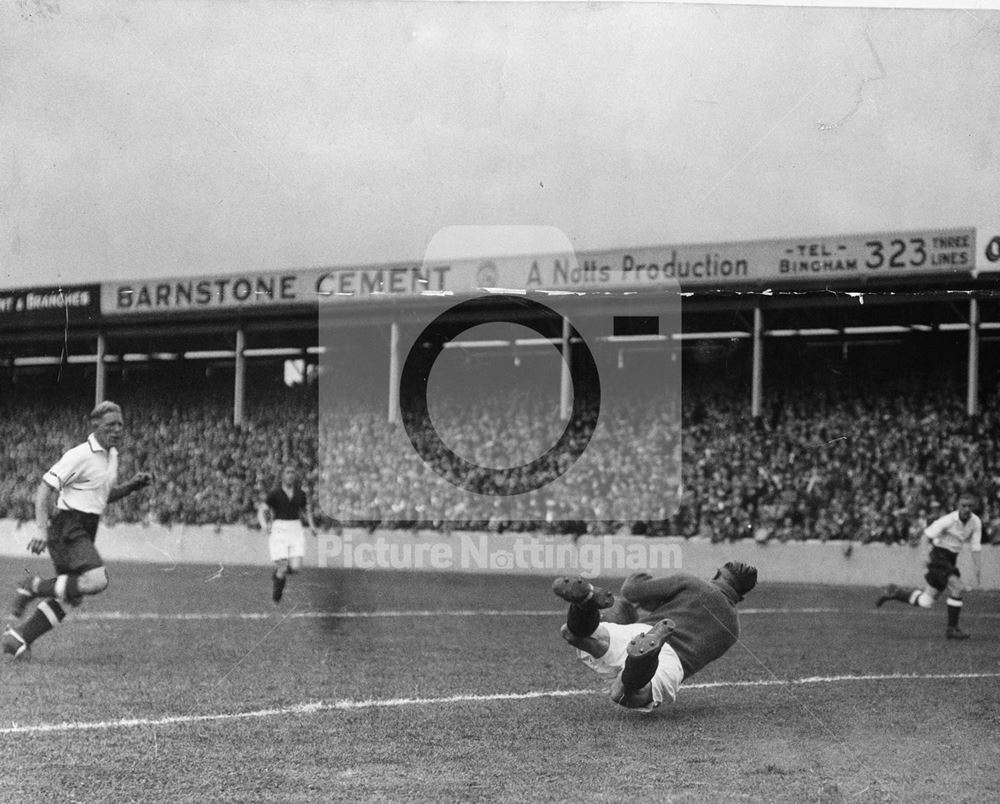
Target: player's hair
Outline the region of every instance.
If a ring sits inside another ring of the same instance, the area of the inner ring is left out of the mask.
[[[964,486],[960,488],[957,500],[958,499],[968,498],[978,502],[979,496],[977,491],[974,487]]]
[[[280,465],[280,467],[277,473],[277,482],[282,483],[286,471],[290,469],[294,472],[296,483],[302,483],[302,472],[300,472],[298,465],[292,461],[286,461]]]
[[[728,581],[735,591],[742,597],[755,587],[757,580],[757,570],[753,566],[740,562],[731,561],[725,564],[720,568],[715,577],[725,576]]]
[[[92,423],[98,422],[108,413],[113,413],[122,414],[122,409],[118,404],[108,400],[104,400],[96,405],[90,414],[89,418]]]

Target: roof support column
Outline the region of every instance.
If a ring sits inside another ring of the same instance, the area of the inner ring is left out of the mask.
[[[560,384],[560,419],[565,421],[570,418],[573,402],[571,398],[572,392],[571,362],[572,358],[571,336],[572,328],[569,319],[564,316],[562,320],[562,354]]]
[[[244,423],[245,407],[245,385],[246,359],[244,354],[245,348],[245,331],[241,324],[236,331],[235,362],[233,420],[234,425],[240,426]]]
[[[390,325],[389,364],[389,380],[388,409],[387,414],[389,423],[396,423],[399,419],[399,388],[400,366],[399,343],[400,332],[398,321],[394,319]]]
[[[979,331],[980,315],[978,300],[975,296],[970,296],[969,317],[968,364],[967,377],[967,412],[969,416],[977,416],[979,412],[979,357],[980,335]]]
[[[751,404],[751,413],[754,418],[759,418],[762,413],[763,354],[763,314],[761,302],[757,301],[754,308],[753,333],[753,352],[752,375]]]
[[[106,395],[106,378],[107,374],[105,361],[106,357],[106,337],[103,331],[97,334],[95,373],[95,407],[103,401]]]

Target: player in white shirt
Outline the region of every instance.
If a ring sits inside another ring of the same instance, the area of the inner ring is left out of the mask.
[[[958,620],[962,610],[964,586],[957,565],[957,557],[965,545],[969,546],[975,572],[975,586],[981,585],[981,553],[982,521],[972,510],[975,504],[975,496],[964,492],[959,499],[957,509],[935,520],[924,530],[924,538],[930,542],[931,548],[925,578],[927,585],[925,589],[901,587],[894,584],[888,585],[876,603],[879,607],[888,601],[894,600],[929,609],[942,592],[948,591],[947,604],[948,621],[946,636],[950,639],[967,639],[970,635],[959,628]]]
[[[107,571],[94,545],[100,517],[106,505],[152,483],[152,474],[138,471],[127,483],[117,485],[118,449],[124,427],[121,408],[113,402],[105,401],[96,406],[90,416],[92,431],[85,442],[70,449],[45,474],[37,489],[35,502],[37,533],[27,547],[35,555],[48,549],[57,575],[51,578],[32,577],[17,588],[11,614],[19,620],[32,600],[40,600],[34,611],[15,627],[8,628],[0,639],[3,652],[15,659],[28,659],[32,642],[61,622],[66,614],[62,604],[79,605],[83,596],[98,594],[108,587]]]

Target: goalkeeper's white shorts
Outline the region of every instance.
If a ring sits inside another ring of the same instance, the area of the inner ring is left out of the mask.
[[[610,637],[610,648],[601,658],[595,658],[581,649],[577,651],[580,661],[597,673],[609,681],[609,689],[625,667],[628,644],[632,639],[649,631],[653,626],[641,623],[627,624],[606,623],[601,623],[601,627],[606,628]],[[661,705],[665,701],[674,702],[684,674],[679,658],[669,643],[665,643],[660,650],[657,669],[651,681],[651,687],[653,702],[645,711],[650,711]]]

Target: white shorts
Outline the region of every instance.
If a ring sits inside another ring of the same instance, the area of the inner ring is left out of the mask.
[[[629,624],[601,623],[601,627],[606,628],[610,637],[610,648],[601,658],[595,658],[581,649],[577,651],[579,659],[588,667],[609,681],[609,688],[623,671],[627,657],[627,646],[632,639],[645,633],[651,629],[651,625],[640,623]],[[659,706],[665,701],[674,702],[684,674],[679,658],[669,643],[665,643],[660,650],[657,669],[651,681],[653,703],[644,710],[649,711]]]
[[[271,524],[269,543],[270,560],[275,561],[297,557],[302,559],[305,554],[305,537],[303,528],[299,520],[274,520]]]

